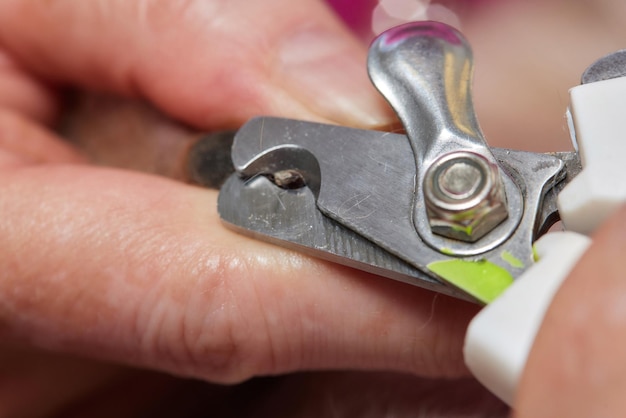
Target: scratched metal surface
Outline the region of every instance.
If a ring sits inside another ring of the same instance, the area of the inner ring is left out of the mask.
[[[430,262],[453,258],[427,246],[417,234],[411,217],[415,174],[413,154],[407,138],[402,135],[275,118],[259,118],[248,123],[237,133],[232,154],[234,164],[241,177],[233,176],[221,190],[219,210],[224,220],[252,233],[300,249],[307,247],[309,251],[325,253],[316,255],[346,264],[376,265],[370,259],[382,256],[377,252],[374,257],[370,247],[379,247],[420,271],[428,271],[426,267]],[[563,161],[553,156],[518,151],[495,149],[493,151],[507,175],[516,183],[524,197],[524,206],[521,221],[513,236],[497,247],[468,259],[486,259],[508,270],[514,277],[518,277],[525,269],[513,267],[501,258],[503,251],[508,251],[529,266],[532,262],[532,243],[541,220],[536,217],[545,193],[561,179]],[[311,185],[311,198],[285,203],[289,194],[269,182],[260,187],[253,179],[261,174],[301,168]],[[337,251],[345,242],[344,236],[324,232],[326,216],[314,215],[318,210],[357,234],[349,236],[352,244],[349,249]],[[301,218],[301,212],[311,213],[308,218]],[[300,224],[312,229],[305,234]],[[434,281],[425,280],[427,287]]]
[[[316,207],[315,197],[310,189],[287,190],[277,187],[265,177],[258,176],[246,181],[235,175],[230,177],[223,186],[219,198],[219,210],[223,220],[231,227],[241,233],[295,249],[314,256],[386,277],[459,298],[470,299],[464,293],[432,277],[394,256],[378,246],[374,245],[366,239],[322,214]]]

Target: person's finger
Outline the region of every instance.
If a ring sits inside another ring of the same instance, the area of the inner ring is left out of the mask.
[[[316,368],[356,368],[404,370],[427,375],[453,375],[465,373],[460,352],[465,326],[476,308],[471,305],[319,261],[236,235],[222,227],[216,213],[216,193],[154,177],[118,170],[49,165],[4,170],[0,176],[0,218],[7,221],[0,222],[0,335],[5,339],[17,339],[47,348],[109,359],[219,381],[237,381],[253,375]]]
[[[0,245],[7,252],[0,262],[5,268],[0,293],[17,306],[5,312],[12,329],[4,338],[16,338],[33,333],[44,339],[62,334],[69,335],[63,344],[31,341],[53,350],[64,350],[121,361],[215,379],[236,379],[251,375],[315,367],[391,368],[428,374],[454,374],[464,372],[459,357],[461,337],[472,307],[402,285],[313,261],[235,235],[221,228],[215,210],[214,193],[120,171],[101,171],[84,167],[27,167],[28,151],[14,146],[13,155],[25,154],[21,165],[2,171],[4,204],[0,209],[6,223],[0,227],[5,240]],[[143,309],[144,320],[150,322],[151,310],[174,313],[165,333],[148,323],[137,326],[135,309],[145,297],[148,301]],[[126,302],[129,306],[107,324],[110,300],[118,297],[121,305],[129,295],[125,282],[138,276],[137,294]],[[169,300],[170,292],[193,302],[194,287],[189,288],[189,280],[206,292],[186,309]],[[207,333],[198,344],[177,338],[180,332]],[[138,338],[136,332],[153,334],[152,341],[133,347],[128,339]],[[217,323],[202,329],[207,312],[221,310]],[[225,371],[195,365],[200,362],[223,361]],[[264,328],[266,315],[281,324]],[[106,321],[99,326],[93,326],[93,315]],[[147,271],[155,276],[154,285],[144,277]],[[163,241],[164,229],[177,232]],[[120,328],[121,334],[112,336],[111,326]],[[202,344],[215,344],[219,349],[206,349]],[[99,340],[108,339],[108,346],[103,348]],[[223,311],[221,303],[235,305]],[[31,318],[25,322],[15,321],[26,316]],[[103,285],[108,296],[102,301]],[[252,364],[239,364],[242,357]],[[91,329],[93,334],[84,334],[82,329]],[[81,300],[75,308],[66,307]],[[23,126],[18,133],[29,133]]]
[[[0,47],[0,168],[14,167],[22,165],[52,163],[79,163],[87,161],[85,156],[80,154],[76,149],[63,141],[55,134],[45,127],[55,119],[58,104],[53,91],[47,86],[20,67]]]
[[[0,47],[0,108],[8,109],[42,123],[49,124],[54,120],[58,110],[57,98],[49,86],[45,85],[27,72],[16,63],[13,58]]]
[[[174,116],[201,128],[234,127],[254,115],[269,114],[312,119],[324,119],[355,125],[383,125],[389,120],[387,107],[368,81],[365,69],[365,49],[320,0],[268,0],[251,2],[247,0],[158,0],[147,2],[110,1],[106,2],[36,1],[7,0],[0,3],[0,43],[30,70],[48,79],[147,98]]]
[[[78,163],[85,162],[85,158],[69,145],[60,140],[55,134],[36,124],[21,114],[0,107],[0,168],[12,167],[23,165],[49,163]]]
[[[28,287],[39,288],[50,268],[75,271],[75,264],[82,273],[76,278],[68,278],[68,283],[46,292],[52,299],[78,287],[70,282],[88,275],[93,281],[81,284],[87,294],[93,287],[100,298],[98,283],[103,280],[89,271],[107,270],[102,257],[110,254],[109,263],[129,262],[139,252],[140,262],[153,263],[152,257],[162,259],[162,251],[170,257],[179,258],[182,270],[176,276],[186,276],[189,263],[202,263],[206,257],[208,265],[194,277],[176,281],[166,286],[176,288],[189,280],[203,282],[210,294],[211,282],[227,280],[229,289],[227,300],[243,304],[243,317],[231,316],[226,329],[235,328],[227,333],[242,334],[241,328],[248,326],[246,316],[260,319],[266,313],[274,318],[288,317],[277,332],[285,336],[279,343],[268,340],[258,343],[269,332],[255,325],[260,334],[239,348],[240,342],[232,350],[253,351],[263,358],[269,349],[279,352],[277,364],[269,364],[266,359],[247,368],[247,374],[271,373],[273,370],[342,366],[385,368],[391,358],[390,367],[430,374],[462,372],[459,355],[460,337],[472,307],[419,290],[412,291],[406,285],[392,284],[387,280],[333,267],[321,262],[306,261],[297,257],[294,265],[293,254],[282,260],[282,257],[290,253],[243,238],[223,230],[215,212],[215,195],[205,195],[208,192],[167,182],[158,195],[141,185],[146,182],[154,187],[161,182],[148,178],[115,171],[92,171],[85,167],[63,168],[82,173],[56,180],[57,169],[45,167],[46,183],[30,178],[33,169],[22,164],[22,170],[7,172],[6,181],[20,193],[3,193],[8,199],[3,219],[28,211],[32,229],[12,223],[13,230],[5,229],[6,235],[17,247],[9,247],[9,265],[29,265],[35,253],[37,256],[37,274],[21,271],[7,272]],[[176,233],[169,240],[173,242],[155,253],[152,234],[167,236],[166,222],[156,220],[164,216],[176,225],[182,224],[175,219],[177,210],[169,210],[168,205],[151,205],[151,199],[162,199],[161,193],[173,193],[171,199],[180,203],[185,226],[178,232],[192,231],[195,223],[204,236],[182,240]],[[45,238],[59,229],[48,224],[52,219],[40,214],[40,207],[44,203],[49,211],[65,213],[75,207],[76,214],[88,212],[93,225],[86,229],[85,222],[76,223],[71,215],[65,223],[66,245],[61,248]],[[196,260],[196,253],[187,257],[176,255],[179,251],[168,251],[168,248],[180,241],[196,247],[205,246],[207,254]],[[145,240],[132,251],[118,249],[120,237],[145,234]],[[253,273],[251,283],[261,299],[251,298],[240,276],[246,277],[245,271],[240,271],[242,262]],[[119,343],[123,347],[130,343],[125,340],[110,339],[111,348],[105,351],[105,357],[119,360]],[[136,363],[156,367],[162,362],[157,354],[154,360],[144,360],[145,350],[135,347]],[[52,313],[49,310],[32,312],[33,318],[40,314],[53,324],[60,320],[66,322],[65,314]],[[375,342],[377,333],[386,333],[382,326],[401,333],[391,338],[399,340],[386,342],[384,337]],[[84,237],[97,232],[92,229],[107,231],[100,234],[108,239],[96,238],[97,249]],[[130,229],[126,222],[135,223],[126,216],[155,223],[156,227],[136,225]],[[117,207],[114,212],[127,211],[133,215],[125,215],[126,221],[118,222],[107,207]],[[114,195],[106,206],[97,197],[111,187]],[[102,302],[90,303],[96,313],[107,319],[106,309],[103,313]],[[203,217],[192,210],[197,200],[207,201],[202,208]],[[56,196],[57,203],[36,190],[43,187]],[[104,188],[100,185],[88,186],[97,180],[108,184],[107,178],[118,179]],[[155,275],[163,274],[160,263],[148,267]],[[91,348],[86,334],[72,337]],[[205,297],[219,304],[224,292]],[[108,122],[119,127],[124,125],[123,117],[114,118]],[[125,287],[113,283],[111,292],[124,292]],[[289,358],[304,356],[305,360],[289,365]],[[174,338],[167,342],[173,351],[180,342]],[[114,318],[116,323],[136,323],[125,318]],[[31,241],[33,228],[43,238]],[[90,312],[74,311],[73,316],[82,317]],[[215,336],[216,345],[229,335]],[[149,221],[145,214],[149,210],[155,219]],[[303,313],[300,304],[315,306],[313,310],[305,307]],[[441,335],[438,331],[431,332],[441,326],[446,327]],[[405,332],[409,343],[398,337]],[[286,357],[284,350],[297,352]],[[180,372],[174,365],[165,369]],[[337,353],[338,347],[345,346],[345,351]],[[44,327],[55,334],[54,327]],[[201,366],[196,372],[204,376]],[[221,259],[234,260],[233,262],[220,262]],[[132,233],[134,227],[143,232]],[[87,349],[78,347],[82,355]],[[78,349],[69,343],[69,350]],[[73,254],[77,247],[83,252]],[[65,347],[52,346],[53,349],[65,349]],[[211,265],[221,267],[211,271]],[[325,272],[329,277],[317,277]],[[216,309],[207,304],[206,310]],[[171,127],[164,130],[173,134]],[[47,301],[38,305],[45,308]],[[354,329],[346,334],[343,329]],[[315,341],[323,340],[321,347]]]
[[[593,244],[558,292],[548,311],[536,339],[521,381],[517,402],[517,417],[605,417],[622,416],[626,407],[626,362],[623,357],[626,350],[626,282],[624,278],[624,255],[626,251],[626,224],[624,220],[626,210],[624,206],[594,237]]]

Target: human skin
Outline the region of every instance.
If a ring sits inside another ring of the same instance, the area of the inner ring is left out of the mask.
[[[88,415],[111,410],[131,416],[154,407],[155,397],[176,411],[184,404],[235,415],[243,396],[264,393],[265,402],[251,397],[251,417],[262,408],[288,408],[293,414],[317,416],[338,412],[351,416],[397,412],[410,416],[417,410],[500,415],[507,412],[468,378],[460,355],[465,326],[477,307],[320,261],[235,235],[221,226],[214,209],[216,193],[151,175],[89,165],[105,146],[100,139],[78,151],[49,129],[64,110],[50,86],[67,86],[144,100],[192,130],[164,121],[157,145],[124,129],[116,139],[117,147],[106,162],[123,167],[124,148],[140,154],[157,146],[179,151],[195,130],[209,131],[233,128],[259,113],[367,127],[384,125],[394,120],[363,74],[364,48],[321,3],[311,1],[290,2],[278,0],[259,2],[226,1],[202,2],[155,2],[143,9],[130,2],[44,2],[3,1],[0,5],[0,42],[7,54],[0,82],[2,160],[0,222],[0,290],[3,348],[2,408],[5,416]],[[477,110],[490,116],[483,123],[490,142],[525,149],[546,145],[520,141],[525,138],[550,137],[560,129],[518,122],[536,106],[525,98],[537,99],[522,85],[515,106],[517,116],[485,98],[486,76],[477,71]],[[480,32],[478,23],[467,22],[468,37],[477,41],[477,61],[495,43],[487,35],[504,29],[514,13],[532,13],[525,8],[500,11],[501,24]],[[369,374],[328,373],[292,375],[229,387],[178,380],[157,372],[221,383],[242,382],[250,377],[320,369],[361,369]],[[300,46],[287,45],[287,57],[277,57],[284,39],[319,40],[313,57],[302,57]],[[529,368],[520,393],[542,376],[538,368]],[[520,414],[532,415],[533,400],[520,395]],[[300,393],[311,395],[294,406],[285,401]],[[541,86],[556,77],[546,73],[532,80]],[[544,352],[534,350],[530,365],[539,360]],[[593,266],[598,255],[591,253],[585,260]],[[494,59],[496,70],[507,64]],[[382,391],[380,387],[411,389]],[[413,376],[387,373],[403,371]]]

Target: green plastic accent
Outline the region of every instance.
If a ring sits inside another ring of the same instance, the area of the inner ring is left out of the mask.
[[[445,247],[440,249],[443,254],[450,255],[454,255],[454,251],[452,249]]]
[[[491,262],[485,260],[475,261],[471,261],[452,259],[454,260],[444,260],[431,263],[426,267],[443,279],[456,286],[481,302],[488,304],[497,298],[513,281],[512,275],[505,269]]]
[[[511,266],[515,268],[524,268],[525,266],[523,262],[512,254],[511,252],[507,251],[503,251],[501,255],[501,258]]]
[[[538,262],[540,258],[535,245],[533,245],[532,248],[533,261],[536,262]]]

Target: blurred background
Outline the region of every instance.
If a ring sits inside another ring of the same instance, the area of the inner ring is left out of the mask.
[[[535,151],[551,151],[571,148],[564,115],[568,104],[568,90],[579,83],[581,74],[593,61],[615,50],[626,48],[626,2],[619,0],[445,0],[438,1],[423,0],[326,0],[365,43],[370,41],[374,36],[391,27],[414,20],[436,20],[452,25],[463,32],[473,47],[475,59],[474,99],[478,118],[490,145]]]

